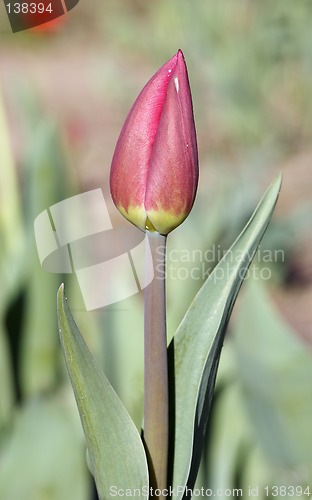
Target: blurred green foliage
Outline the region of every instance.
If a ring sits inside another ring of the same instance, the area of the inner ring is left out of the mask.
[[[85,448],[81,428],[59,348],[56,321],[56,289],[64,279],[77,322],[111,382],[139,427],[142,418],[143,374],[142,296],[138,295],[103,310],[86,313],[75,277],[46,273],[39,265],[32,226],[36,216],[49,206],[75,194],[101,186],[108,198],[108,172],[114,145],[127,112],[139,90],[155,69],[181,47],[187,59],[193,95],[201,163],[201,177],[197,201],[189,218],[169,239],[168,270],[174,269],[168,279],[168,321],[171,336],[207,272],[219,260],[182,260],[182,252],[204,251],[218,245],[222,251],[232,243],[258,201],[263,188],[280,168],[284,173],[284,183],[277,213],[261,249],[284,250],[285,259],[269,262],[273,279],[245,286],[245,298],[238,306],[221,361],[215,404],[198,484],[212,488],[241,486],[275,484],[304,484],[311,476],[311,391],[307,380],[311,380],[311,317],[290,327],[287,321],[298,317],[297,307],[311,291],[311,274],[301,242],[311,237],[311,213],[312,57],[311,4],[309,0],[247,1],[160,0],[156,2],[110,0],[96,0],[92,7],[81,0],[59,32],[52,34],[26,32],[14,35],[5,31],[4,18],[0,22],[0,88],[0,439],[0,500],[91,500],[92,487],[85,463]],[[280,317],[271,289],[291,298],[287,319]],[[204,273],[192,280],[190,272],[197,265]],[[303,326],[307,332],[305,345],[301,339]],[[119,224],[118,216],[112,211],[114,222]],[[258,268],[267,264],[256,261]]]

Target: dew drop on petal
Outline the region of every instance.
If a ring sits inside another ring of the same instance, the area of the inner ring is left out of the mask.
[[[175,87],[177,92],[179,92],[179,81],[177,77],[175,77],[174,80]]]

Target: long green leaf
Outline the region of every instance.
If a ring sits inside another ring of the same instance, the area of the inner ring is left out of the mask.
[[[238,371],[243,385],[246,408],[259,443],[271,462],[284,471],[299,470],[298,474],[303,476],[301,484],[312,475],[311,424],[312,418],[312,357],[311,353],[274,308],[263,282],[256,280],[250,280],[244,294],[243,300],[233,327],[233,336],[238,362]]]
[[[58,293],[58,314],[60,334],[64,355],[74,391],[86,439],[91,470],[94,475],[99,496],[101,500],[117,496],[115,493],[119,490],[125,497],[127,490],[132,493],[134,498],[143,499],[148,498],[148,474],[146,456],[140,436],[125,408],[92,355],[85,343],[71,314],[64,295],[64,288],[62,284]]]
[[[75,409],[64,396],[64,392],[56,396],[48,395],[31,399],[17,409],[12,420],[7,438],[1,441],[0,498],[6,500],[82,500],[90,499],[90,482],[85,460],[80,428]]]
[[[32,136],[29,140],[28,151],[24,160],[25,177],[24,181],[25,191],[25,206],[24,210],[27,245],[27,264],[26,268],[27,292],[27,306],[24,316],[20,362],[20,371],[21,389],[24,396],[29,397],[48,390],[55,386],[58,359],[57,352],[57,340],[55,336],[57,325],[55,314],[55,290],[59,283],[59,274],[47,272],[38,265],[38,256],[33,231],[35,219],[41,212],[61,199],[66,198],[66,188],[68,184],[64,168],[65,160],[53,121],[45,120],[40,120],[36,117],[37,107],[35,102],[29,109]],[[45,321],[47,317],[52,318],[49,322]],[[32,92],[28,97],[32,97]]]
[[[267,191],[243,231],[206,281],[191,305],[169,347],[169,357],[171,392],[174,402],[171,408],[171,420],[175,420],[174,442],[171,443],[173,460],[172,476],[173,498],[187,498],[183,489],[186,485],[190,488],[194,485],[201,456],[203,439],[208,418],[219,360],[227,324],[238,293],[246,273],[270,220],[280,190],[281,176],[278,176]]]
[[[1,243],[0,248],[0,367],[1,392],[0,390],[0,428],[10,421],[14,401],[13,376],[7,335],[5,321],[5,316],[7,308],[18,287],[20,286],[19,271],[24,260],[22,259],[23,251],[23,237],[22,220],[21,216],[22,212],[18,192],[18,187],[17,172],[13,157],[3,99],[1,89],[0,90],[0,239]]]

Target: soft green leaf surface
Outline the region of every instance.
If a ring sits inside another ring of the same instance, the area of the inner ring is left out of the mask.
[[[301,472],[305,471],[305,478],[310,478],[312,473],[311,425],[312,419],[312,354],[274,309],[262,282],[258,280],[251,280],[248,284],[239,312],[234,323],[234,338],[238,362],[237,368],[242,380],[247,407],[257,440],[268,457],[271,463],[288,471],[292,470],[301,476]]]
[[[175,398],[175,407],[170,410],[175,412],[175,423],[173,477],[174,498],[179,499],[183,498],[182,488],[187,484],[192,486],[196,478],[201,453],[202,443],[211,403],[218,364],[227,323],[243,279],[256,251],[269,222],[279,193],[281,181],[280,175],[270,186],[245,228],[229,250],[208,278],[195,298],[181,324],[169,348],[169,362],[171,362],[171,376],[174,372],[175,381],[171,380],[171,391]]]
[[[90,497],[90,481],[88,472],[85,462],[83,438],[78,419],[74,412],[75,408],[63,397],[52,397],[48,399],[39,399],[30,401],[19,410],[11,421],[10,432],[2,443],[1,454],[0,481],[0,500],[85,500]]]
[[[212,427],[210,431],[208,445],[206,443],[206,455],[204,463],[207,464],[204,476],[206,480],[204,486],[215,491],[219,489],[224,490],[228,488],[235,488],[237,485],[237,474],[238,464],[241,464],[247,451],[252,445],[250,427],[243,408],[240,388],[236,381],[234,383],[228,384],[219,394],[214,407],[213,418],[211,423]]]
[[[91,469],[94,475],[100,500],[111,498],[112,494],[110,489],[114,487],[119,489],[131,491],[136,499],[147,498],[148,474],[145,452],[139,434],[126,410],[87,347],[74,321],[64,296],[64,289],[62,285],[58,294],[58,312],[60,335],[67,366],[73,387],[86,439]]]
[[[49,390],[55,386],[58,360],[57,356],[58,348],[55,333],[57,326],[55,314],[55,290],[59,283],[59,276],[55,273],[48,272],[45,268],[40,267],[34,234],[34,221],[40,213],[64,197],[64,190],[67,185],[64,166],[65,160],[56,132],[55,126],[53,122],[41,120],[36,122],[33,116],[34,122],[25,162],[25,213],[27,241],[27,263],[26,267],[27,279],[27,307],[25,311],[23,338],[20,363],[21,377],[21,383],[23,395],[32,396],[44,391]],[[36,110],[31,108],[34,115]]]
[[[0,428],[8,422],[10,418],[14,400],[13,385],[13,381],[10,355],[5,322],[5,317],[6,309],[18,285],[18,271],[20,266],[23,244],[23,234],[21,218],[21,209],[18,190],[18,183],[14,161],[10,142],[8,126],[5,114],[4,103],[2,97],[1,88],[0,90],[0,243],[0,335],[0,379],[1,383],[0,400]]]
[[[14,401],[13,388],[12,369],[10,363],[10,355],[5,328],[2,319],[0,315],[0,378],[1,382],[0,403],[0,433],[3,426],[9,422],[13,406]]]
[[[0,95],[0,220],[1,236],[0,259],[1,266],[3,255],[12,259],[20,257],[23,240],[23,236],[21,216],[21,209],[18,190],[18,183],[15,166],[12,153],[6,117],[1,92]],[[0,267],[8,281],[14,279],[8,273],[7,269]]]

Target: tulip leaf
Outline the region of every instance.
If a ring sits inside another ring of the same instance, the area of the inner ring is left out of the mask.
[[[1,440],[0,495],[0,499],[11,500],[17,499],[30,500],[85,500],[90,497],[90,478],[86,467],[81,439],[81,431],[77,416],[67,398],[62,393],[58,395],[46,395],[28,399],[15,413],[5,438]]]
[[[300,474],[306,475],[306,481],[312,475],[312,451],[310,438],[312,414],[312,354],[303,342],[277,312],[263,283],[258,280],[249,280],[242,302],[233,326],[233,337],[238,363],[238,372],[241,378],[248,415],[258,441],[272,463],[276,464],[278,468],[286,470],[302,470]]]
[[[280,191],[281,176],[278,176],[268,189],[242,232],[208,278],[196,296],[180,325],[169,347],[169,370],[171,399],[171,421],[174,421],[175,429],[171,444],[173,498],[180,499],[188,497],[182,489],[186,486],[191,489],[195,482],[201,457],[203,441],[212,399],[218,365],[227,324],[237,296],[247,271],[270,220]]]
[[[118,496],[116,491],[135,492],[135,498],[142,499],[147,498],[148,488],[148,472],[145,451],[139,433],[125,408],[86,345],[70,312],[64,293],[63,284],[58,291],[58,314],[60,337],[65,358],[81,419],[86,439],[90,468],[94,476],[100,500]]]

